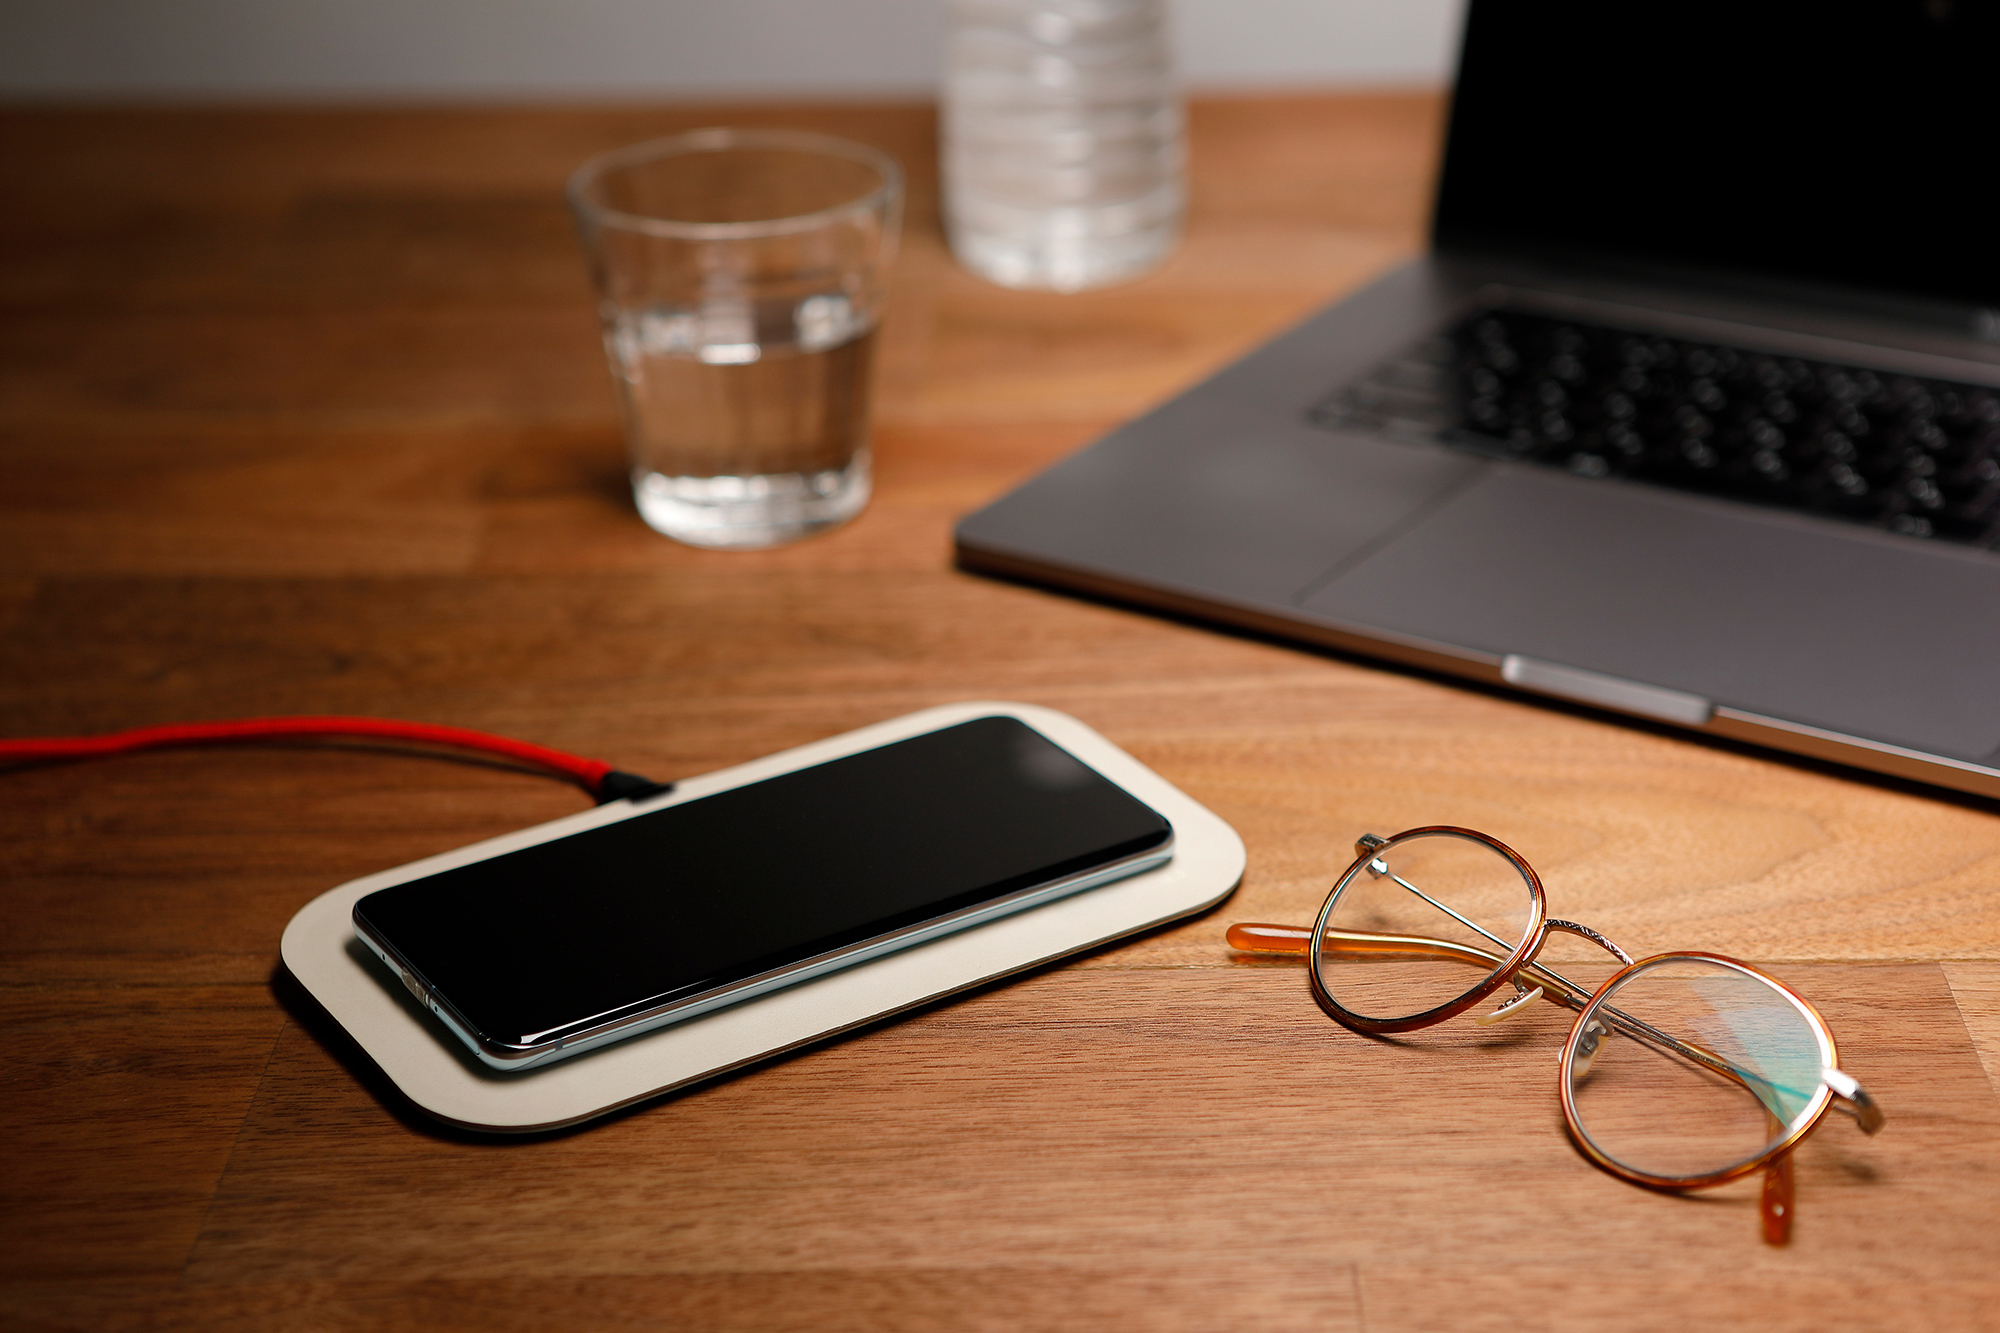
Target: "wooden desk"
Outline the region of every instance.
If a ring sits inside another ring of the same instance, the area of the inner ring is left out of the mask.
[[[1188,242],[1163,272],[1115,291],[1059,298],[989,288],[951,266],[937,230],[930,111],[906,107],[235,113],[10,111],[0,116],[0,731],[18,737],[257,713],[354,712],[490,728],[668,777],[712,768],[938,702],[981,697],[1039,701],[1081,716],[1239,827],[1251,850],[1244,886],[1218,914],[568,1135],[498,1143],[442,1132],[408,1115],[275,970],[280,927],[311,896],[347,878],[579,808],[564,787],[487,769],[332,748],[186,752],[0,774],[0,996],[6,1015],[1,1323],[10,1328],[899,1330],[1972,1329],[2000,1320],[2000,824],[1994,806],[1687,739],[954,572],[951,520],[1417,248],[1439,117],[1431,98],[1207,101],[1194,109],[1195,203]],[[829,538],[766,554],[697,553],[653,535],[632,515],[589,296],[557,191],[568,167],[597,149],[718,121],[815,127],[880,143],[912,168],[913,200],[880,386],[878,498],[861,522]],[[1817,1000],[1892,1120],[1872,1141],[1836,1117],[1799,1152],[1799,1226],[1789,1250],[1759,1244],[1752,1187],[1687,1200],[1643,1193],[1590,1168],[1564,1139],[1554,1089],[1559,1013],[1409,1049],[1358,1040],[1315,1012],[1298,968],[1231,957],[1224,923],[1305,917],[1356,834],[1442,820],[1493,830],[1540,866],[1556,908],[1643,952],[1701,946],[1765,962]]]

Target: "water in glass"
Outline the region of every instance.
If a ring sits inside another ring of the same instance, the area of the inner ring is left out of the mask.
[[[656,530],[694,545],[764,547],[838,525],[860,512],[869,499],[868,400],[876,331],[854,326],[845,297],[827,293],[778,308],[722,303],[694,309],[659,308],[620,315],[612,342],[632,443],[634,494],[642,517]]]

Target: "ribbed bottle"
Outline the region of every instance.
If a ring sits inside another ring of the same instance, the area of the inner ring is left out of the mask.
[[[949,0],[950,26],[943,91],[942,158],[946,226],[954,255],[970,270],[1003,286],[1071,291],[1110,284],[1137,276],[1162,262],[1178,241],[1185,206],[1183,110],[1175,82],[1165,0]]]

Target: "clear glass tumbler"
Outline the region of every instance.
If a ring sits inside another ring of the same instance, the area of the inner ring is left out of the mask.
[[[862,511],[871,493],[868,435],[873,355],[900,218],[902,174],[894,159],[868,146],[803,132],[709,129],[619,150],[585,162],[570,179],[568,195],[597,286],[605,347],[623,408],[637,508],[650,527],[690,545],[743,549],[771,547],[841,524]]]

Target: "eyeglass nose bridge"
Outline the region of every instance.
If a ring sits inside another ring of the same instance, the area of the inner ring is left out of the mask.
[[[1601,947],[1627,966],[1633,965],[1634,959],[1620,947],[1593,929],[1571,921],[1551,917],[1544,920],[1548,930],[1556,930],[1575,935]]]
[[[1555,1002],[1579,1010],[1590,994],[1589,989],[1570,980],[1539,961],[1539,945],[1507,976],[1516,989],[1516,995],[1491,1013],[1479,1016],[1474,1020],[1482,1026],[1503,1021],[1525,1011],[1530,1000],[1543,996],[1548,988],[1555,987]],[[1602,934],[1578,923],[1546,916],[1543,922],[1544,940],[1548,931],[1561,931],[1578,936],[1606,950],[1628,968],[1634,961],[1632,957]]]

